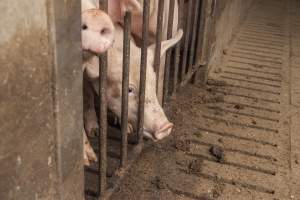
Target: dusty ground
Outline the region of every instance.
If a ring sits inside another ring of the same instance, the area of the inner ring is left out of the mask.
[[[300,26],[300,1],[264,0],[257,3],[251,11],[225,56],[224,65],[215,67],[212,71],[207,88],[190,85],[183,89],[173,101],[170,110],[170,119],[176,125],[172,136],[165,140],[158,143],[147,142],[144,150],[140,158],[132,167],[120,190],[112,196],[112,200],[156,200],[191,199],[206,200],[211,199],[234,200],[277,200],[300,199],[300,139],[299,135],[300,75]]]

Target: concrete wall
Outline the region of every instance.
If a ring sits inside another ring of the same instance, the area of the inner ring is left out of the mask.
[[[63,0],[0,0],[0,71],[0,161],[0,199],[6,200],[15,199],[22,200],[83,199],[82,132],[82,101],[81,97],[82,87],[81,57],[80,46],[80,5],[79,1]]]
[[[222,60],[224,49],[226,52],[227,47],[234,35],[234,33],[237,29],[239,24],[242,22],[246,15],[248,10],[251,6],[253,0],[212,0],[212,14],[211,12],[212,20],[212,27],[210,35],[211,35],[210,41],[211,53],[209,61],[209,70],[213,66],[218,66]]]

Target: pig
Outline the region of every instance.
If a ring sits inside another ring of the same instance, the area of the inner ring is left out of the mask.
[[[98,58],[97,55],[103,53],[113,44],[114,38],[114,27],[113,23],[107,14],[102,11],[98,9],[92,8],[82,10],[82,28],[81,26],[83,57],[83,61],[82,70],[85,71],[85,66],[89,65],[86,63],[90,57]],[[98,126],[97,121],[95,110],[89,110],[93,112],[84,112],[84,119],[85,129],[82,130],[83,135],[84,149],[84,165],[90,165],[90,161],[96,162],[97,158],[95,153],[92,148],[89,142],[86,134],[86,130],[88,130],[92,127]],[[84,100],[84,108],[94,106],[94,102],[89,98],[89,94],[94,91],[91,90],[92,87],[84,74],[83,86]]]
[[[108,0],[108,14],[114,23],[123,23],[123,19],[125,12],[130,10],[132,13],[132,28],[131,32],[135,35],[135,42],[139,44],[141,40],[142,36],[142,26],[143,4],[143,0]],[[89,98],[88,103],[85,109],[85,127],[87,132],[89,136],[94,136],[98,129],[98,124],[94,114],[93,93],[92,91],[86,91],[91,96],[85,98]],[[158,11],[158,0],[150,0],[149,31],[149,44],[153,44],[155,42],[156,32],[157,27],[156,27]],[[169,5],[171,0],[165,0],[164,7],[165,12],[163,16],[162,39],[166,39],[167,35],[167,22],[169,11]],[[161,102],[162,98],[162,94],[164,71],[164,67],[165,57],[162,55],[159,76],[159,82],[158,91],[159,101]],[[82,0],[82,9],[99,8],[99,0]],[[175,0],[174,14],[173,29],[173,35],[176,33],[178,25],[178,4],[177,0]]]
[[[81,33],[82,37],[82,49],[85,51],[94,52],[92,53],[99,54],[104,53],[112,44],[114,40],[114,26],[109,16],[102,11],[98,9],[89,9],[82,12],[82,25],[81,29],[82,29]]]
[[[143,1],[145,0],[108,0],[108,14],[114,23],[123,23],[123,19],[126,11],[132,11],[132,22],[131,31],[135,37],[137,43],[141,43],[139,42],[142,37]],[[159,0],[150,0],[149,21],[149,44],[153,44],[155,42],[157,26],[157,20]],[[167,35],[167,27],[169,11],[170,0],[165,0],[164,5],[163,23],[162,32],[162,40],[166,39]],[[82,0],[82,10],[94,8],[99,8],[99,0]],[[173,0],[175,1],[173,27],[173,36],[177,32],[178,26],[178,4],[177,0]]]
[[[132,11],[132,22],[131,31],[135,39],[135,41],[140,47],[142,37],[143,9],[143,0],[108,0],[108,13],[114,23],[123,23],[123,18],[126,11]],[[177,0],[165,0],[164,3],[163,24],[162,27],[162,40],[165,40],[167,37],[167,32],[169,9],[170,1],[175,1],[174,8],[173,30],[172,31],[173,35],[175,34],[178,28],[178,18],[179,20],[178,11],[179,13]],[[149,0],[150,7],[149,12],[149,44],[153,44],[155,42],[157,26],[157,18],[158,12],[159,0]],[[158,87],[158,93],[159,102],[162,103],[163,89],[163,83],[165,68],[165,56],[161,56],[161,63],[159,68]],[[83,0],[83,7],[91,8],[89,7],[99,8],[99,0]]]
[[[144,122],[143,126],[144,130],[143,134],[154,141],[161,140],[170,134],[173,126],[173,124],[169,122],[163,110],[158,101],[156,94],[156,78],[153,65],[155,46],[154,44],[147,48],[148,53],[147,64],[146,79],[145,102],[145,107]],[[108,107],[119,119],[121,116],[121,105],[122,73],[123,29],[118,25],[116,25],[115,43],[113,45],[108,51],[108,78],[107,97]],[[128,130],[136,130],[138,110],[138,103],[140,68],[141,50],[131,39],[130,43],[131,47],[130,60],[129,89],[128,93],[129,97],[128,110],[128,121],[129,125]],[[88,62],[90,64],[85,68],[89,78],[92,82],[95,91],[98,91],[99,84],[98,79],[99,75],[98,58],[91,57]],[[161,57],[165,54],[167,50],[176,44],[181,38],[184,32],[180,29],[172,39],[163,41],[161,45]]]
[[[133,33],[136,43],[141,47],[143,16],[143,0],[109,0],[108,7],[109,8],[108,13],[112,18],[113,21],[123,22],[123,16],[127,10],[131,10],[132,14],[132,23],[131,32]],[[171,1],[175,1],[174,4],[174,13],[172,35],[173,35],[177,32],[178,26],[179,15],[178,4],[177,0],[165,0],[164,3],[163,21],[162,28],[162,40],[166,40],[167,38],[168,21],[169,11],[169,6]],[[150,6],[149,11],[149,31],[148,40],[149,44],[154,44],[156,39],[157,25],[157,19],[159,7],[159,0],[150,0],[149,2]],[[161,56],[161,63],[159,69],[158,86],[158,90],[157,94],[160,103],[162,102],[163,90],[163,84],[165,68],[165,56]],[[114,15],[115,17],[111,16]]]

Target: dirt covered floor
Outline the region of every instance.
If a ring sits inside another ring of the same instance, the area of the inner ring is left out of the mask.
[[[300,2],[295,1],[271,0],[257,1],[251,10],[247,19],[240,29],[225,56],[223,66],[218,66],[211,70],[210,77],[206,89],[196,85],[189,85],[181,90],[171,103],[169,116],[175,127],[172,136],[158,143],[147,141],[140,159],[131,168],[128,175],[123,181],[121,188],[112,196],[112,200],[187,200],[191,199],[206,200],[213,199],[232,200],[282,200],[295,199],[300,200],[300,140],[299,132],[300,78]]]

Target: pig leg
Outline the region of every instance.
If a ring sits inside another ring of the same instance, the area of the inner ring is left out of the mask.
[[[92,84],[90,82],[84,74],[83,85],[83,98],[84,106],[83,104],[84,120],[84,124],[85,130],[88,135],[88,136],[93,137],[96,135],[99,129],[98,121],[95,109],[94,98],[94,93]]]
[[[84,151],[83,150],[84,156],[84,165],[88,166],[90,165],[90,161],[95,162],[97,162],[97,157],[94,151],[89,142],[85,132],[83,128],[82,133],[83,131],[83,143],[84,141],[83,145]]]

